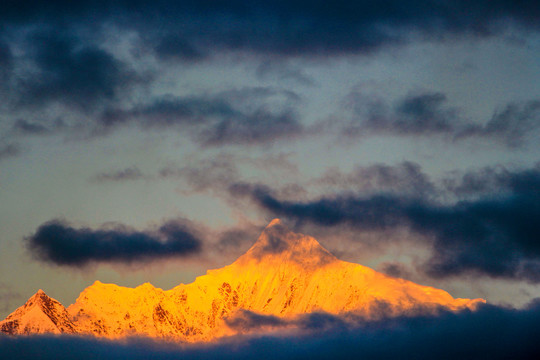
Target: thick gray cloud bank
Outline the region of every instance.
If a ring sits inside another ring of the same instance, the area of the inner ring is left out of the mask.
[[[538,29],[539,9],[535,1],[450,1],[416,0],[405,4],[401,1],[391,0],[379,2],[365,1],[336,1],[332,2],[296,0],[290,1],[167,1],[79,1],[75,3],[61,0],[46,1],[38,0],[29,0],[20,2],[6,2],[0,9],[0,21],[10,25],[35,23],[59,25],[82,24],[91,27],[101,23],[113,23],[125,28],[137,28],[146,39],[158,57],[165,59],[174,58],[187,61],[195,61],[203,58],[213,51],[223,49],[246,49],[254,52],[280,55],[350,53],[369,52],[384,45],[405,42],[412,33],[435,39],[443,39],[449,35],[463,35],[486,36],[498,32],[509,24],[514,24],[527,29]]]
[[[151,359],[311,359],[334,359],[338,358],[387,359],[407,358],[422,359],[514,359],[539,358],[540,352],[537,343],[540,333],[540,303],[534,302],[524,309],[513,309],[487,305],[474,312],[466,311],[455,313],[444,312],[436,316],[420,315],[346,325],[343,319],[329,315],[319,315],[310,320],[308,315],[302,330],[282,332],[283,335],[245,336],[234,337],[212,344],[184,345],[156,342],[146,339],[132,339],[125,341],[107,341],[91,338],[64,336],[40,336],[16,337],[0,336],[0,349],[4,358],[31,359]],[[275,325],[277,320],[259,316],[250,316],[251,326]]]
[[[268,99],[252,107],[243,106],[223,95],[164,96],[142,103],[133,100],[135,94],[148,94],[161,70],[174,63],[188,66],[192,63],[219,60],[221,55],[234,53],[272,60],[299,58],[309,59],[371,54],[386,47],[426,40],[436,42],[459,38],[480,38],[504,34],[510,27],[513,34],[529,34],[539,30],[540,12],[535,1],[450,1],[418,0],[406,3],[394,0],[380,2],[364,1],[249,1],[241,0],[224,2],[206,1],[100,1],[27,0],[18,2],[8,1],[0,4],[0,85],[0,105],[18,115],[12,129],[19,135],[41,135],[70,130],[80,137],[103,134],[123,124],[134,123],[144,128],[175,129],[187,134],[202,146],[271,144],[276,140],[291,140],[306,132],[296,104],[285,104],[276,109]],[[347,134],[446,135],[454,139],[484,138],[498,141],[510,147],[518,147],[531,129],[538,129],[538,101],[509,105],[484,125],[474,123],[457,126],[458,116],[445,106],[445,95],[438,93],[406,98],[394,108],[382,109],[371,106],[353,114],[356,118],[346,129]],[[48,108],[59,115],[50,117],[31,114]],[[130,40],[122,44],[113,44],[114,39],[125,38]],[[145,66],[156,61],[156,68]]]
[[[170,221],[163,224],[155,231],[137,231],[118,226],[113,229],[103,229],[75,228],[64,222],[57,220],[53,220],[40,226],[35,233],[25,239],[27,247],[34,256],[43,261],[58,265],[81,267],[93,262],[126,263],[193,254],[201,250],[202,242],[190,228],[181,222]]]

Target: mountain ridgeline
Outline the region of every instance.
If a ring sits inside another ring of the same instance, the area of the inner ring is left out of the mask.
[[[264,315],[270,315],[289,320],[306,313],[323,312],[334,314],[352,313],[370,318],[379,314],[384,303],[384,316],[396,316],[405,314],[417,308],[458,310],[466,308],[473,309],[485,300],[455,299],[445,291],[385,275],[364,266],[339,260],[319,244],[314,238],[290,231],[276,219],[267,226],[253,246],[233,263],[220,269],[210,270],[190,284],[181,284],[167,291],[155,287],[148,283],[132,288],[96,282],[81,293],[75,303],[66,308],[40,290],[24,304],[0,323],[0,331],[13,335],[22,334],[61,333],[90,335],[111,338],[139,335],[193,342],[209,341],[222,336],[233,335],[237,331],[226,322],[244,310]]]

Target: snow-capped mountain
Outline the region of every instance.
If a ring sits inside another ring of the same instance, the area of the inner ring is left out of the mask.
[[[64,333],[76,333],[76,326],[70,321],[70,316],[63,305],[59,302],[49,297],[40,289],[22,306],[17,309],[4,320],[0,324],[0,331],[6,333],[14,335],[19,334],[30,334],[53,333],[57,334]]]
[[[474,307],[483,300],[455,299],[445,291],[385,275],[364,266],[339,260],[320,245],[314,238],[289,231],[276,219],[267,226],[255,244],[232,264],[219,269],[211,270],[190,284],[181,284],[172,289],[165,291],[146,283],[136,288],[128,288],[97,281],[82,292],[74,304],[65,309],[61,304],[45,295],[41,290],[0,324],[1,331],[13,334],[41,333],[45,332],[90,334],[112,338],[134,335],[170,338],[188,341],[207,341],[220,336],[234,334],[235,330],[227,326],[225,320],[241,310],[287,318],[302,314],[318,311],[334,314],[350,312],[369,317],[377,316],[383,308],[386,317],[403,314],[420,306],[424,309],[445,307],[451,310]]]

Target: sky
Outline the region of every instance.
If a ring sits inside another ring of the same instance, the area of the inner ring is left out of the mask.
[[[499,311],[527,312],[540,294],[540,8],[536,1],[450,1],[440,0],[332,1],[100,1],[24,0],[1,2],[0,13],[0,318],[5,317],[39,289],[68,306],[94,280],[132,287],[147,281],[163,289],[190,282],[210,268],[227,265],[248,249],[272,218],[279,218],[292,229],[313,236],[340,259],[360,263],[385,273],[447,290],[455,297],[484,298]]]

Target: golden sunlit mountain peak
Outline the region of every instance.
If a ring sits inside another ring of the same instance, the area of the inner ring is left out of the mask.
[[[227,326],[226,319],[233,318],[245,310],[261,314],[289,318],[312,312],[326,312],[332,314],[352,313],[369,318],[380,316],[382,303],[385,316],[397,316],[419,308],[434,311],[441,308],[456,310],[467,308],[473,309],[485,300],[455,299],[445,291],[384,275],[364,266],[339,260],[324,248],[312,237],[291,231],[276,218],[263,231],[252,247],[232,264],[219,269],[209,270],[206,275],[200,276],[191,284],[181,284],[166,292],[147,283],[134,288],[123,287],[98,281],[81,292],[75,303],[65,309],[61,304],[45,295],[41,290],[24,305],[0,323],[1,331],[13,334],[72,332],[114,338],[132,335],[140,335],[169,338],[187,341],[208,341],[222,336],[234,334],[235,330]],[[36,296],[49,305],[39,307],[39,311],[31,311],[30,304]]]
[[[65,333],[76,333],[75,325],[71,321],[70,317],[63,305],[56,300],[50,297],[40,288],[33,296],[29,298],[25,304],[17,309],[4,320],[0,324],[0,332],[11,334],[33,334],[52,333],[56,334]]]

